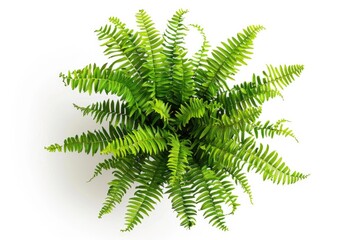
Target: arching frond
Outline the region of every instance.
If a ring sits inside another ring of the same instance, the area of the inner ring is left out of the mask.
[[[90,95],[92,92],[99,93],[113,94],[120,97],[126,101],[131,109],[130,116],[137,111],[143,111],[142,106],[144,106],[148,99],[148,93],[141,91],[141,85],[133,81],[126,73],[121,70],[114,70],[110,68],[107,68],[106,64],[101,67],[99,67],[94,64],[93,65],[89,65],[84,68],[80,70],[76,70],[67,74],[60,74],[60,77],[62,77],[65,85],[69,85],[72,89],[77,89],[81,92],[88,92]]]
[[[109,213],[113,210],[116,205],[121,203],[123,197],[126,193],[131,187],[135,180],[139,176],[140,170],[139,172],[139,167],[136,166],[138,163],[135,158],[123,158],[121,159],[112,157],[112,161],[105,162],[97,168],[98,172],[100,168],[106,169],[107,167],[116,168],[113,172],[114,179],[108,183],[109,188],[106,199],[99,213],[99,219],[104,215]],[[97,172],[95,170],[95,175]]]
[[[278,67],[273,67],[272,65],[268,65],[267,67],[267,71],[263,71],[264,77],[263,79],[258,78],[257,80],[257,84],[262,85],[270,85],[275,89],[282,89],[287,86],[295,80],[295,76],[299,77],[305,66],[301,65],[281,65]]]
[[[43,148],[50,152],[61,152],[62,150],[62,145],[56,143],[45,147]]]
[[[180,63],[182,65],[182,61],[175,62],[179,54],[175,52],[180,48],[184,48],[183,43],[184,45],[184,38],[186,35],[187,27],[183,24],[184,19],[184,15],[188,12],[188,10],[179,9],[172,17],[168,22],[167,27],[164,33],[163,52],[166,57],[165,62],[167,66],[164,73],[166,77],[170,79],[169,86],[173,84],[174,67]],[[172,101],[172,95],[168,95],[168,101]],[[172,86],[169,90],[173,90]]]
[[[93,175],[89,181],[89,182],[96,177],[102,174],[104,170],[116,169],[121,162],[122,162],[122,158],[119,158],[113,157],[109,159],[106,159],[103,161],[97,164],[94,171]]]
[[[189,12],[188,10],[180,9],[176,11],[172,17],[168,22],[167,27],[165,30],[163,38],[164,38],[163,49],[164,47],[164,53],[168,59],[167,60],[171,61],[172,57],[173,59],[175,55],[175,49],[179,47],[183,47],[184,42],[184,38],[186,35],[187,28],[185,24],[183,23],[184,19],[184,15]]]
[[[189,229],[197,223],[195,217],[197,214],[196,206],[196,202],[194,197],[194,193],[193,189],[189,185],[181,183],[178,181],[168,185],[168,189],[167,193],[169,193],[169,198],[171,199],[172,207],[177,213],[177,217],[181,219],[181,226]]]
[[[169,144],[171,148],[169,151],[169,154],[168,161],[167,165],[171,172],[171,176],[169,180],[171,185],[182,180],[183,175],[185,174],[188,167],[188,158],[191,154],[191,150],[189,146],[191,141],[187,140],[182,140],[184,141],[179,140],[177,136],[171,136],[170,139]]]
[[[80,135],[76,135],[73,137],[69,137],[65,139],[62,145],[58,144],[53,144],[45,148],[50,151],[79,152],[84,152],[88,154],[90,153],[93,155],[98,152],[103,150],[110,143],[116,139],[123,137],[126,133],[126,131],[119,127],[113,127],[111,124],[108,131],[104,128],[93,132],[89,131]]]
[[[227,215],[234,214],[237,208],[240,204],[238,204],[237,199],[238,197],[232,192],[236,189],[235,188],[234,184],[230,181],[228,179],[228,172],[223,169],[219,170],[218,170],[214,173],[216,173],[217,180],[220,184],[219,185],[220,191],[221,189],[223,199],[225,204],[226,204],[231,208],[231,212]]]
[[[239,143],[233,139],[229,139],[227,142],[217,139],[212,140],[214,141],[207,141],[203,143],[200,147],[203,151],[201,157],[206,159],[207,164],[217,169],[229,169],[234,168],[241,169],[243,168],[240,162],[238,157],[238,153],[249,144],[253,144],[252,138],[248,138],[239,144]]]
[[[136,123],[130,115],[130,111],[126,103],[120,101],[110,100],[110,99],[102,102],[98,102],[84,107],[79,106],[75,104],[74,105],[75,108],[83,113],[83,116],[87,115],[91,115],[97,123],[101,124],[105,121],[108,121],[110,125],[116,126],[120,124],[122,127],[129,128],[136,126]]]
[[[183,103],[188,101],[190,97],[194,96],[194,81],[192,77],[193,73],[191,62],[185,58],[186,52],[185,52],[179,48],[175,51],[176,55],[174,59],[173,78],[173,82],[171,91],[174,99],[169,100],[177,105],[181,105]]]
[[[263,71],[264,77],[262,78],[253,74],[252,82],[245,82],[235,86],[230,90],[220,92],[216,97],[216,101],[222,103],[225,107],[226,112],[230,112],[236,109],[243,110],[250,107],[256,107],[262,105],[264,102],[276,97],[282,97],[282,96],[279,90],[281,90],[295,80],[295,76],[299,76],[303,69],[303,65],[292,65],[288,66],[284,65],[277,68],[270,65],[267,67],[268,71]]]
[[[294,183],[307,177],[308,176],[298,172],[291,172],[276,151],[269,152],[269,146],[261,144],[257,147],[255,140],[251,136],[240,143],[233,140],[223,143],[219,141],[203,146],[203,148],[209,151],[209,154],[215,165],[218,164],[226,168],[236,168],[243,169],[244,165],[247,165],[248,171],[252,170],[263,175],[263,179],[265,180],[269,179],[275,183],[290,184]]]
[[[207,78],[203,85],[204,85],[204,90],[199,94],[207,99],[212,99],[216,94],[219,89],[228,89],[226,81],[232,75],[236,74],[239,66],[246,65],[246,60],[251,58],[248,56],[253,53],[251,51],[253,42],[258,32],[264,29],[264,27],[259,25],[257,26],[250,26],[243,30],[243,33],[238,33],[235,37],[227,39],[227,43],[223,42],[222,47],[218,47],[212,51],[212,58],[209,58],[207,64]]]
[[[237,185],[240,185],[245,193],[248,195],[249,199],[251,204],[253,204],[253,197],[250,185],[249,186],[248,180],[245,173],[242,172],[242,169],[236,168],[224,168],[224,170],[228,172]]]
[[[97,30],[96,32],[98,36],[99,40],[103,41],[102,46],[105,46],[104,54],[110,57],[108,58],[114,59],[112,64],[109,66],[112,68],[116,68],[122,69],[131,77],[137,82],[141,82],[148,75],[148,70],[143,66],[145,62],[144,59],[144,50],[141,45],[141,38],[140,34],[134,31],[127,28],[125,24],[121,22],[118,18],[114,17],[110,17],[109,20],[113,25],[106,25]]]
[[[141,168],[137,165],[140,165],[142,160],[143,156],[139,155],[140,156],[128,156],[124,158],[116,157],[112,156],[112,157],[101,162],[96,165],[92,178],[89,181],[89,182],[96,177],[102,174],[104,170],[119,169],[123,168],[122,167],[121,165],[124,163],[131,162],[129,161],[134,162],[135,165],[133,165],[139,169]]]
[[[197,202],[201,204],[201,209],[205,218],[209,218],[209,222],[214,226],[222,230],[227,231],[228,229],[225,222],[225,215],[221,205],[224,201],[223,197],[223,193],[221,191],[221,185],[217,179],[216,174],[212,170],[205,168],[193,168],[190,174],[191,176],[191,183],[193,184],[193,188],[196,193],[197,198]]]
[[[202,148],[207,150],[208,155],[206,156],[209,160],[207,161],[210,166],[214,169],[228,173],[235,183],[243,188],[244,191],[249,197],[251,204],[253,204],[253,198],[251,189],[245,174],[243,171],[243,167],[246,164],[238,160],[237,152],[241,151],[242,148],[246,148],[246,146],[252,144],[252,138],[248,138],[241,143],[243,144],[238,144],[237,142],[232,140],[226,143],[220,143],[222,142],[214,143],[210,144],[207,148],[204,145]]]
[[[288,136],[293,138],[297,141],[298,141],[295,135],[291,129],[285,127],[283,123],[288,122],[288,121],[284,119],[279,119],[276,123],[272,123],[269,121],[264,122],[266,123],[262,123],[259,121],[253,125],[252,129],[251,129],[253,133],[254,133],[256,138],[260,137],[265,138],[265,137],[269,137],[273,138],[275,134],[276,135],[288,137]]]
[[[125,228],[121,231],[129,231],[133,229],[136,225],[140,223],[144,216],[149,214],[154,208],[155,202],[159,202],[162,197],[162,187],[166,179],[164,173],[166,169],[166,163],[160,159],[147,159],[142,166],[141,174],[139,176],[137,180],[140,184],[140,185],[136,187],[136,191],[133,196],[134,197],[130,198],[125,219]]]
[[[271,86],[267,85],[260,84],[260,85],[256,84],[256,77],[257,76],[253,75],[253,81],[249,83],[250,82],[246,82],[239,84],[241,85],[236,85],[230,90],[220,92],[216,97],[216,101],[222,104],[226,113],[229,114],[234,111],[240,110],[244,110],[248,108],[257,107],[261,106],[264,102],[276,97],[282,97],[281,93],[277,90],[271,89]]]
[[[207,67],[207,60],[208,56],[207,54],[211,46],[204,32],[204,29],[200,26],[196,24],[190,24],[190,26],[194,28],[201,34],[203,38],[203,42],[201,47],[195,54],[192,59],[193,70],[194,74],[193,77],[195,84],[196,94],[201,91],[205,91],[204,87],[204,83],[206,79],[206,75],[205,71]]]
[[[101,153],[106,154],[112,153],[116,156],[124,157],[130,154],[136,155],[140,152],[151,154],[156,154],[166,149],[167,145],[166,139],[168,134],[166,131],[160,129],[156,129],[152,127],[147,127],[143,128],[139,126],[138,130],[134,130],[125,136],[114,140],[110,143],[107,146]]]
[[[144,10],[140,10],[136,15],[138,26],[140,29],[140,34],[142,38],[142,46],[145,50],[145,57],[146,61],[143,66],[149,71],[148,76],[150,83],[146,86],[149,86],[151,90],[153,97],[163,100],[166,96],[168,92],[169,88],[169,80],[163,77],[164,69],[164,63],[165,57],[162,52],[162,46],[163,40],[160,34],[156,28],[155,30],[154,24],[150,17]]]
[[[264,180],[269,179],[275,183],[280,184],[278,183],[287,184],[292,184],[298,181],[306,178],[308,176],[298,172],[291,172],[289,168],[285,164],[279,156],[277,152],[273,151],[269,152],[269,145],[264,146],[262,143],[259,147],[254,147],[256,146],[255,142],[247,148],[243,150],[240,154],[241,160],[246,162],[248,166],[248,170],[255,170],[255,172],[262,174]]]
[[[235,138],[237,140],[241,139],[242,140],[246,138],[246,129],[248,125],[254,122],[260,115],[262,111],[261,106],[256,108],[249,108],[244,111],[240,111],[234,112],[229,116],[225,115],[227,114],[222,115],[220,120],[216,121],[214,125],[211,125],[211,129],[209,131],[207,135],[214,136],[217,138],[226,140],[227,139]]]

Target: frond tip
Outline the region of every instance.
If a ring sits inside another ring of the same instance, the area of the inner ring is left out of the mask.
[[[253,141],[249,146],[248,144],[248,149],[246,149],[241,153],[243,161],[248,165],[248,171],[252,170],[263,175],[263,181],[268,179],[275,183],[280,184],[278,183],[287,184],[292,184],[300,180],[306,179],[308,175],[303,174],[299,172],[291,172],[290,168],[282,161],[282,159],[276,151],[269,151],[269,145],[264,146],[262,143],[259,147],[255,147],[255,142]]]
[[[277,97],[282,97],[282,91],[298,77],[304,69],[303,65],[268,65],[265,71],[230,87],[226,80],[234,80],[236,74],[251,58],[256,37],[265,28],[260,25],[249,26],[211,50],[209,41],[202,27],[196,24],[187,24],[184,18],[189,11],[180,9],[168,20],[164,34],[160,34],[147,11],[141,10],[136,13],[137,30],[130,29],[119,18],[110,17],[107,25],[95,31],[110,62],[102,65],[90,64],[82,68],[59,74],[65,85],[81,93],[104,94],[110,98],[84,106],[73,105],[84,116],[90,116],[101,127],[97,130],[87,131],[64,139],[63,143],[55,143],[44,148],[50,152],[82,152],[93,155],[98,153],[106,155],[106,159],[96,165],[91,180],[109,170],[113,178],[109,181],[106,198],[99,212],[99,218],[111,212],[122,200],[132,187],[135,191],[127,203],[124,231],[131,231],[154,210],[157,203],[167,194],[182,226],[189,229],[196,224],[196,216],[200,212],[209,223],[220,230],[227,231],[226,216],[235,213],[239,206],[238,196],[233,193],[236,187],[240,187],[253,203],[253,195],[247,176],[248,172],[259,173],[263,179],[278,184],[292,184],[309,176],[290,169],[278,153],[265,143],[257,143],[258,139],[279,136],[291,137],[298,141],[292,130],[285,125],[287,121],[282,119],[276,122],[259,121],[265,102]],[[202,36],[202,44],[194,55],[190,56],[185,44],[186,36],[192,28]]]
[[[60,151],[67,152],[84,152],[87,154],[91,154],[93,155],[102,150],[111,142],[119,137],[123,136],[124,132],[120,127],[114,127],[110,125],[109,130],[107,130],[103,127],[101,130],[97,130],[92,132],[90,131],[83,133],[80,135],[76,135],[72,137],[69,137],[64,140],[62,145],[56,143],[45,148],[51,152],[57,151],[62,152]]]
[[[51,145],[43,148],[46,150],[50,152],[57,152],[55,151],[61,152],[62,150],[62,146],[58,144],[53,144]]]
[[[98,102],[85,107],[83,107],[73,104],[75,108],[83,113],[83,116],[90,115],[97,123],[101,124],[105,121],[114,126],[120,125],[127,127],[131,127],[134,122],[132,117],[129,116],[130,112],[129,108],[126,103],[120,101],[116,101],[108,99],[102,102]]]
[[[173,209],[177,212],[177,217],[179,217],[181,221],[181,226],[185,227],[185,228],[189,229],[195,225],[196,221],[195,216],[197,215],[196,206],[196,202],[194,196],[194,192],[192,188],[188,185],[181,183],[177,181],[169,185],[169,189],[167,193],[169,193],[169,197],[171,200]]]
[[[205,86],[204,91],[200,95],[211,99],[216,94],[218,90],[229,89],[226,80],[238,72],[238,66],[246,65],[246,61],[250,58],[253,41],[256,37],[259,32],[265,29],[263,26],[258,25],[256,26],[250,26],[245,29],[234,37],[228,39],[227,43],[225,42],[222,43],[222,47],[217,47],[212,53],[212,58],[209,58],[207,64],[207,73],[206,80],[203,85]]]
[[[279,120],[273,124],[269,122],[271,121],[266,121],[265,123],[261,123],[260,121],[256,123],[252,126],[252,130],[255,135],[256,139],[257,138],[261,136],[262,138],[269,137],[273,138],[274,136],[275,135],[288,137],[292,137],[294,139],[298,142],[298,140],[292,130],[284,126],[284,123],[288,122],[287,120],[283,119]]]

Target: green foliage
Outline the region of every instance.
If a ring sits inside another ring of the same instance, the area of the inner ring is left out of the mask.
[[[126,103],[119,101],[120,100],[115,101],[110,99],[102,102],[98,102],[90,105],[86,107],[81,107],[75,104],[74,105],[75,108],[83,113],[83,116],[87,115],[91,115],[96,122],[100,124],[105,121],[114,126],[118,126],[120,123],[124,127],[132,128],[135,123],[129,115],[130,111]]]
[[[154,205],[160,200],[163,194],[162,190],[163,186],[166,181],[168,176],[165,174],[166,170],[166,162],[163,158],[159,157],[155,157],[153,160],[149,158],[144,161],[141,167],[141,172],[137,180],[140,185],[136,186],[136,191],[133,197],[130,198],[125,219],[126,221],[126,228],[121,231],[128,231],[133,229],[135,225],[139,224],[145,215],[149,215],[147,214],[154,209]]]
[[[266,121],[263,125],[260,121],[253,125],[252,129],[254,133],[257,138],[260,136],[263,138],[268,137],[273,138],[275,134],[276,135],[282,135],[286,137],[289,136],[293,138],[297,141],[298,141],[295,135],[291,129],[287,128],[284,127],[284,123],[288,121],[287,120],[281,119],[282,120],[278,120],[275,124],[271,124],[270,121]]]
[[[185,105],[180,105],[180,106],[177,111],[175,117],[175,121],[180,129],[182,125],[183,126],[187,125],[192,118],[200,118],[205,114],[205,110],[206,106],[202,99],[194,98],[189,100],[189,102],[184,104]]]
[[[196,24],[190,24],[190,26],[194,28],[200,33],[203,38],[203,42],[201,47],[195,54],[192,59],[193,71],[194,73],[193,78],[195,83],[196,93],[204,92],[205,90],[206,70],[206,63],[208,58],[207,54],[210,48],[210,45],[204,32],[204,29],[200,26]]]
[[[57,151],[62,152],[60,151],[76,152],[81,153],[79,152],[84,152],[88,154],[90,153],[93,155],[109,146],[109,142],[115,141],[125,135],[126,129],[109,125],[109,130],[107,130],[103,127],[101,130],[97,130],[93,132],[89,131],[80,135],[76,135],[73,137],[69,137],[64,140],[63,145],[53,144],[45,148],[51,152]]]
[[[189,168],[188,163],[188,156],[191,156],[191,150],[189,146],[190,141],[188,140],[181,141],[176,137],[171,137],[170,139],[169,146],[170,144],[171,148],[169,151],[168,163],[167,164],[168,167],[171,172],[171,176],[169,180],[170,184],[175,184],[173,183],[181,182],[183,179],[183,175],[187,172],[185,171]]]
[[[221,205],[221,203],[225,202],[225,197],[222,190],[223,190],[222,186],[214,171],[206,167],[207,166],[202,167],[198,166],[193,168],[190,173],[191,178],[189,179],[192,183],[196,196],[196,202],[201,205],[200,209],[204,212],[203,214],[205,218],[209,218],[209,222],[214,226],[218,227],[222,230],[229,230],[226,226],[225,219],[225,215]]]
[[[104,53],[112,61],[100,67],[92,63],[83,68],[60,75],[66,85],[81,92],[112,95],[111,99],[91,104],[85,107],[73,105],[85,115],[89,115],[99,124],[108,123],[108,128],[102,127],[98,130],[85,132],[65,139],[62,144],[55,143],[45,148],[51,152],[60,151],[83,152],[93,155],[97,153],[111,156],[96,166],[92,179],[100,175],[107,170],[111,170],[113,175],[105,201],[98,217],[111,212],[121,201],[130,188],[135,186],[135,193],[128,201],[124,231],[130,231],[137,225],[153,210],[164,194],[168,195],[173,208],[183,227],[190,228],[196,224],[196,216],[199,210],[212,225],[223,230],[228,230],[225,220],[226,215],[235,213],[238,206],[238,196],[233,194],[236,184],[241,187],[252,203],[253,195],[246,176],[250,172],[259,173],[263,179],[279,184],[292,184],[308,176],[289,169],[276,151],[271,151],[267,144],[255,142],[257,139],[278,136],[288,136],[297,140],[292,130],[285,126],[286,120],[282,119],[274,123],[259,121],[263,103],[275,97],[282,97],[281,91],[297,78],[303,70],[303,65],[284,65],[276,67],[269,64],[261,76],[253,74],[252,79],[240,83],[230,88],[227,83],[251,57],[255,36],[265,28],[261,26],[249,26],[211,51],[209,57],[210,45],[201,26],[195,24],[185,25],[184,16],[189,11],[180,9],[171,17],[162,36],[156,28],[150,17],[143,9],[136,14],[139,31],[129,29],[118,18],[110,17],[110,24],[100,28],[96,33],[104,48]],[[192,29],[196,30],[203,38],[203,43],[194,55],[189,57],[184,44],[186,34]]]
[[[206,79],[203,85],[205,87],[199,95],[207,98],[208,99],[212,99],[213,97],[218,91],[220,89],[228,88],[226,81],[228,78],[232,79],[231,76],[237,73],[239,66],[246,65],[246,61],[252,53],[250,50],[252,49],[253,42],[258,32],[265,28],[261,26],[250,26],[244,29],[242,33],[238,33],[235,37],[230,38],[225,42],[222,43],[223,46],[218,47],[212,51],[212,57],[208,58],[207,64]]]
[[[113,157],[97,165],[93,178],[100,174],[103,170],[107,170],[114,169],[113,172],[114,179],[107,184],[109,184],[109,188],[105,202],[99,213],[99,219],[105,214],[110,213],[116,205],[121,202],[122,198],[126,193],[129,188],[131,187],[135,180],[135,178],[139,176],[139,163],[137,157],[133,157],[119,158]]]
[[[196,224],[195,216],[197,215],[196,206],[196,202],[194,198],[194,194],[195,194],[193,190],[189,184],[185,182],[180,183],[179,181],[176,181],[168,185],[169,190],[167,191],[171,200],[173,209],[177,212],[177,216],[181,219],[181,226],[189,229]]]
[[[107,154],[111,153],[115,155],[115,156],[119,156],[124,157],[130,154],[137,154],[142,152],[147,153],[151,155],[156,154],[166,149],[167,149],[166,142],[167,135],[166,131],[158,129],[154,129],[154,127],[147,127],[143,129],[139,125],[139,128],[133,131],[122,138],[116,139],[108,143],[107,147],[102,151],[103,154]]]

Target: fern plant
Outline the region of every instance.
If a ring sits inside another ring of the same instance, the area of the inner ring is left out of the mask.
[[[96,33],[104,48],[104,53],[112,60],[110,64],[99,66],[91,64],[81,69],[59,74],[65,85],[84,93],[104,93],[115,96],[108,100],[95,103],[85,107],[73,105],[85,115],[90,115],[99,125],[108,122],[108,128],[103,127],[93,132],[89,131],[73,137],[66,138],[62,144],[53,144],[45,148],[49,151],[82,152],[93,155],[99,153],[109,157],[97,165],[93,177],[100,175],[105,170],[111,170],[114,178],[110,183],[106,199],[99,213],[99,217],[111,212],[132,186],[136,186],[134,195],[130,199],[127,206],[124,231],[130,231],[148,215],[164,195],[168,196],[183,227],[190,228],[195,225],[198,211],[214,226],[222,230],[227,230],[225,215],[234,213],[239,204],[234,191],[236,185],[241,186],[252,202],[252,195],[246,174],[252,171],[262,175],[263,179],[279,184],[291,184],[308,177],[300,172],[290,171],[276,151],[270,150],[270,146],[255,142],[258,138],[271,137],[279,135],[295,138],[294,132],[285,126],[286,120],[280,120],[274,123],[258,121],[263,103],[273,98],[281,96],[281,90],[292,82],[304,70],[302,65],[276,66],[268,65],[261,75],[254,75],[249,81],[241,83],[230,88],[226,83],[251,57],[254,38],[265,28],[259,25],[249,26],[214,49],[209,57],[210,46],[202,28],[197,24],[184,25],[184,16],[187,10],[178,10],[169,21],[165,32],[162,36],[155,27],[150,17],[143,9],[136,14],[139,31],[129,29],[120,19],[113,17],[109,18],[110,24],[97,29]],[[184,45],[184,38],[190,29],[195,29],[203,36],[202,46],[193,56],[189,56]]]

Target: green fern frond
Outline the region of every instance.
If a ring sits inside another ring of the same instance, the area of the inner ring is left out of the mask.
[[[240,143],[236,141],[232,140],[225,143],[219,142],[215,142],[202,147],[208,151],[210,156],[213,160],[212,164],[217,165],[217,164],[225,168],[234,168],[243,169],[244,165],[248,166],[248,171],[252,170],[263,175],[263,180],[269,179],[275,183],[290,184],[294,183],[307,177],[307,175],[297,172],[291,172],[276,151],[269,152],[269,147],[267,144],[265,148],[263,144],[257,147],[254,137],[249,137]]]
[[[245,145],[245,148],[248,144],[252,144],[252,138],[250,137],[241,142],[240,145],[236,140],[230,139],[225,142],[220,139],[215,139],[209,142],[208,141],[200,145],[200,147],[203,151],[202,158],[206,158],[207,164],[218,169],[223,169],[223,168],[227,169],[236,168],[242,170],[242,166],[238,158],[238,154]]]
[[[247,126],[255,121],[260,115],[262,111],[261,106],[256,108],[249,108],[244,111],[240,111],[234,112],[229,116],[225,114],[221,116],[221,121],[216,121],[214,125],[212,125],[210,130],[211,132],[207,135],[215,136],[222,139],[227,139],[232,138],[239,139],[243,139],[247,136],[245,135]],[[216,136],[216,131],[218,133]]]
[[[189,60],[185,58],[186,52],[177,47],[175,54],[173,72],[173,82],[171,91],[174,98],[172,101],[177,105],[181,105],[182,103],[186,102],[194,95],[195,91],[195,86],[193,78],[193,74],[192,65]]]
[[[197,128],[192,130],[192,136],[202,139],[203,137],[207,137],[208,140],[221,139],[225,141],[232,138],[239,139],[244,139],[249,124],[253,124],[262,112],[262,107],[256,108],[249,108],[243,111],[233,111],[231,115],[229,116],[225,114],[218,114],[211,117],[206,120],[208,121],[198,122],[197,124]]]
[[[237,203],[237,200],[238,196],[234,195],[233,192],[235,189],[235,188],[234,184],[230,181],[228,179],[228,172],[222,169],[218,171],[215,171],[217,179],[217,182],[218,180],[220,184],[220,188],[221,190],[225,205],[226,204],[231,208],[231,212],[226,215],[229,215],[234,214],[240,204]]]
[[[190,26],[194,28],[200,33],[203,38],[203,42],[201,47],[195,54],[192,59],[193,70],[194,74],[193,77],[195,84],[196,94],[201,91],[205,91],[204,87],[204,83],[206,79],[206,75],[205,73],[208,55],[207,54],[211,46],[204,32],[204,29],[200,26],[196,24],[190,24]]]
[[[121,158],[117,158],[113,157],[109,159],[106,159],[102,162],[98,163],[95,168],[93,175],[89,181],[87,182],[89,182],[96,177],[100,175],[101,175],[104,170],[116,169],[122,160]]]
[[[236,184],[241,186],[243,190],[248,196],[251,204],[253,204],[253,197],[250,185],[249,186],[248,180],[245,173],[242,172],[241,169],[235,168],[224,168],[225,171],[227,171],[235,182]]]
[[[284,127],[284,123],[289,121],[284,119],[280,119],[275,124],[269,122],[271,121],[266,121],[265,123],[261,123],[260,121],[254,124],[252,128],[252,132],[254,133],[256,138],[260,137],[261,136],[262,138],[269,137],[273,138],[275,134],[276,135],[288,137],[288,136],[294,138],[298,143],[298,140],[292,130],[288,128]]]
[[[141,106],[144,106],[147,102],[149,97],[146,92],[140,92],[141,86],[137,84],[125,73],[121,70],[115,70],[108,68],[105,63],[101,68],[95,65],[89,65],[82,69],[70,72],[66,75],[64,74],[60,74],[60,77],[62,77],[65,85],[69,86],[73,89],[77,89],[81,92],[88,92],[90,95],[92,92],[99,93],[105,92],[107,94],[111,93],[125,100],[128,104],[131,109],[130,115],[132,115],[137,111],[142,111]]]
[[[168,90],[173,90],[172,84],[175,66],[180,63],[178,62],[175,61],[178,57],[177,49],[184,49],[183,43],[184,45],[184,37],[186,36],[187,28],[183,23],[185,14],[188,13],[188,10],[179,9],[181,10],[176,11],[172,18],[168,21],[167,28],[164,33],[163,53],[166,57],[165,61],[168,67],[165,70],[165,76],[170,79],[169,85],[170,89]],[[172,96],[170,95],[167,100],[172,102]],[[180,62],[181,65],[181,60]]]
[[[244,82],[239,85],[235,85],[231,90],[225,91],[220,92],[216,97],[216,101],[217,101],[223,105],[226,113],[229,114],[234,111],[240,110],[244,110],[248,108],[261,106],[264,102],[276,97],[282,97],[281,93],[277,90],[271,89],[271,86],[262,84],[256,84],[256,77],[257,76],[253,75],[253,82]]]
[[[169,144],[171,147],[170,151],[169,149],[169,154],[167,166],[171,172],[171,176],[169,180],[170,184],[174,184],[175,182],[182,181],[182,177],[186,172],[188,167],[188,158],[191,154],[191,150],[189,146],[190,142],[191,141],[183,141],[179,140],[177,136],[171,136]]]
[[[175,55],[175,49],[178,47],[182,46],[184,43],[184,38],[188,29],[187,28],[185,24],[184,26],[184,15],[189,12],[188,10],[180,9],[179,10],[175,12],[171,19],[168,22],[166,30],[165,30],[163,38],[164,38],[164,45],[163,43],[164,52],[168,59],[166,60],[171,60]]]
[[[162,159],[155,159],[153,160],[147,159],[142,166],[141,174],[139,176],[137,180],[140,184],[140,185],[136,187],[136,191],[133,197],[130,198],[125,219],[126,220],[125,227],[122,231],[129,231],[133,229],[136,225],[140,223],[144,216],[149,214],[149,212],[153,210],[156,202],[159,202],[162,197],[162,187],[165,181],[166,162],[162,161]]]
[[[105,121],[108,121],[110,125],[116,126],[120,124],[126,128],[130,128],[134,126],[134,120],[130,116],[130,111],[128,108],[126,103],[120,101],[116,101],[108,99],[102,102],[98,102],[85,107],[83,107],[73,104],[75,108],[83,113],[83,117],[90,114],[97,123],[101,124]]]
[[[193,188],[197,195],[196,201],[201,204],[201,209],[203,212],[204,218],[209,218],[209,223],[218,228],[226,232],[228,229],[225,222],[225,215],[221,205],[224,201],[223,196],[221,185],[217,179],[216,174],[212,170],[205,168],[193,168],[190,174],[191,176],[191,181],[193,185]]]
[[[208,162],[211,167],[220,171],[224,171],[228,173],[235,182],[236,184],[241,186],[245,192],[249,197],[251,204],[253,204],[253,197],[251,189],[247,179],[245,173],[243,173],[243,168],[245,163],[240,161],[242,160],[238,158],[238,154],[242,148],[247,148],[247,146],[252,144],[252,138],[246,139],[240,144],[233,140],[225,143],[221,142],[213,143],[206,147],[209,153],[208,158],[210,159]],[[204,150],[206,148],[203,146]]]
[[[136,15],[138,26],[140,29],[140,34],[142,38],[142,46],[145,50],[145,55],[146,61],[143,66],[149,70],[148,76],[150,81],[149,87],[151,88],[153,98],[154,97],[163,100],[166,96],[168,92],[169,88],[169,81],[163,77],[165,55],[161,52],[163,51],[162,46],[163,40],[160,34],[156,28],[155,30],[154,24],[150,17],[144,10],[140,10]]]
[[[137,164],[140,164],[141,160],[139,157],[130,156],[123,158],[116,157],[112,156],[110,159],[106,159],[102,162],[98,163],[95,168],[92,178],[87,182],[89,182],[96,177],[100,175],[101,175],[104,170],[119,169],[121,169],[123,163],[133,162]],[[136,165],[136,167],[137,167],[139,168],[140,167]]]
[[[156,129],[152,127],[148,127],[142,128],[139,126],[137,130],[134,130],[122,138],[115,139],[110,143],[107,146],[101,153],[106,154],[112,153],[116,156],[124,157],[130,154],[134,154],[135,155],[141,152],[152,154],[156,154],[166,149],[167,149],[167,144],[166,140],[168,133],[165,131],[160,129]]]
[[[246,60],[250,59],[249,55],[252,54],[251,49],[252,49],[253,41],[258,33],[265,28],[259,25],[257,26],[250,26],[243,30],[243,33],[238,33],[236,37],[229,38],[226,44],[225,42],[222,43],[223,47],[218,47],[212,51],[212,58],[209,58],[207,64],[207,78],[204,84],[204,91],[200,93],[200,96],[203,96],[208,99],[212,99],[216,94],[218,90],[228,89],[226,81],[229,77],[231,80],[231,75],[236,74],[239,66],[246,65]]]
[[[168,185],[168,189],[167,193],[169,194],[169,198],[171,199],[172,207],[177,213],[177,217],[181,219],[181,226],[185,227],[185,228],[189,229],[197,223],[195,217],[197,214],[196,206],[196,202],[194,196],[194,192],[190,186],[177,181]]]
[[[267,67],[267,71],[263,71],[264,78],[262,80],[260,79],[256,80],[259,82],[256,84],[266,85],[270,85],[275,89],[283,89],[293,82],[295,78],[295,76],[299,77],[305,66],[301,65],[281,65],[278,67],[273,67],[272,65],[268,65]]]
[[[275,183],[280,184],[278,183],[287,184],[292,184],[298,181],[306,178],[308,176],[298,172],[291,172],[289,168],[285,164],[279,156],[276,151],[269,152],[269,146],[264,147],[263,143],[257,148],[254,140],[253,143],[247,148],[243,149],[239,156],[248,166],[248,171],[253,169],[254,171],[263,175],[263,180],[269,179]]]
[[[113,157],[111,161],[104,162],[102,166],[99,164],[95,171],[94,177],[98,173],[102,171],[102,169],[106,169],[115,168],[113,172],[114,179],[108,183],[109,187],[106,199],[99,213],[99,219],[104,215],[109,213],[113,210],[116,205],[121,203],[123,197],[126,193],[131,187],[135,180],[138,176],[140,172],[138,167],[136,165],[138,164],[135,158],[121,158],[121,159]]]
[[[111,124],[108,131],[104,128],[100,129],[102,130],[97,130],[93,132],[89,131],[80,135],[76,135],[73,137],[66,138],[63,143],[63,145],[57,144],[53,144],[45,148],[51,152],[56,151],[62,152],[60,151],[67,152],[77,152],[79,153],[84,151],[87,155],[91,153],[93,155],[98,152],[103,150],[108,144],[117,139],[125,135],[126,131],[119,127],[113,127]]]
[[[44,148],[44,149],[50,152],[61,152],[62,150],[62,145],[60,145],[56,143],[45,147]]]
[[[104,42],[102,45],[106,47],[104,53],[105,55],[109,56],[110,59],[114,59],[113,63],[110,66],[111,69],[118,65],[117,68],[122,69],[137,82],[141,82],[148,74],[147,69],[143,66],[145,62],[143,58],[144,58],[144,50],[141,46],[141,38],[140,34],[129,29],[118,18],[114,17],[110,17],[109,20],[113,25],[106,25],[97,30],[98,39]]]
[[[268,72],[263,72],[265,77],[261,79],[261,77],[254,74],[251,82],[244,82],[239,85],[235,85],[231,90],[221,92],[217,95],[216,100],[224,105],[226,112],[230,112],[238,109],[243,110],[250,107],[256,107],[262,105],[264,102],[276,97],[282,97],[279,89],[281,90],[288,85],[293,81],[295,76],[299,76],[303,69],[303,65],[280,66],[278,69],[270,65],[267,66]]]

